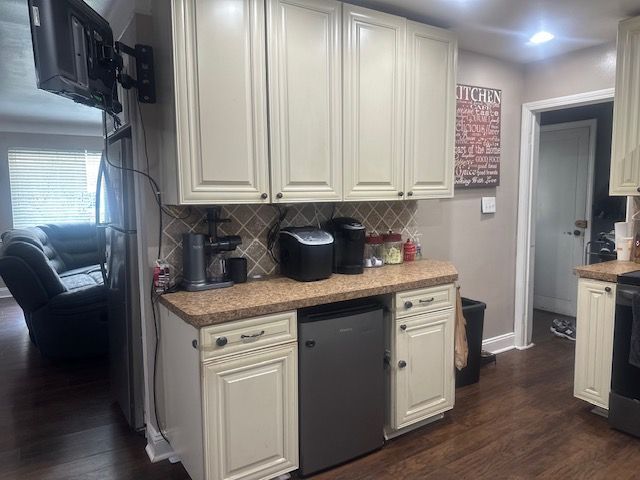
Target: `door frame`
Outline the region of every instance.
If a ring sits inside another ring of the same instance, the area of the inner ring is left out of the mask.
[[[614,100],[614,88],[605,89],[532,102],[524,103],[522,107],[520,163],[518,198],[517,240],[516,251],[515,308],[514,331],[516,349],[524,349],[531,347],[533,307],[534,230],[535,224],[535,189],[539,156],[540,126],[540,116],[543,112],[608,102]]]
[[[587,165],[587,188],[585,206],[585,210],[583,218],[587,221],[587,227],[584,233],[585,245],[591,237],[592,205],[593,201],[594,178],[597,132],[597,119],[588,119],[540,126],[540,133],[545,132],[554,132],[586,127],[589,128],[589,145]],[[535,229],[537,228],[535,214],[536,196],[537,182],[533,184],[532,201],[533,208],[532,214],[533,218],[532,227],[532,239],[535,239]],[[532,249],[532,264],[535,268],[535,244]],[[532,305],[535,300],[535,283],[533,284]],[[560,311],[557,313],[566,314],[568,313]],[[535,279],[535,270],[532,277]],[[536,171],[538,166],[536,164]]]

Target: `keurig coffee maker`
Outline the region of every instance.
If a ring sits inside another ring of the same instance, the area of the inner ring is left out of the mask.
[[[359,221],[353,218],[345,217],[340,217],[329,220],[328,229],[332,234],[334,238],[334,264],[333,271],[337,273],[346,274],[359,274],[363,273],[364,263],[364,250],[366,229]]]

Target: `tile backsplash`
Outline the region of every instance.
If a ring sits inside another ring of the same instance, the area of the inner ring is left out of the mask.
[[[367,232],[374,231],[382,234],[390,230],[402,233],[404,241],[408,238],[415,239],[417,234],[416,217],[417,201],[382,202],[358,202],[340,203],[333,204],[317,203],[297,204],[289,206],[287,216],[281,226],[299,226],[324,224],[334,212],[334,217],[354,217],[365,225]],[[243,256],[247,258],[249,275],[269,275],[277,272],[277,266],[267,251],[267,231],[277,217],[277,208],[269,205],[234,205],[222,207],[221,217],[230,218],[232,222],[219,225],[219,235],[241,235],[242,243],[234,252],[229,252],[226,256]],[[206,207],[171,207],[171,211],[179,218],[165,217],[165,225],[163,230],[162,249],[163,258],[170,264],[175,275],[182,275],[182,234],[192,232],[207,233],[206,214]],[[277,256],[277,244],[274,250]]]

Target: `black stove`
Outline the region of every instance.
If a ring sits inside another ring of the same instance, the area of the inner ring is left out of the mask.
[[[640,270],[635,271],[623,274],[617,276],[617,283],[620,284],[627,285],[640,286]]]

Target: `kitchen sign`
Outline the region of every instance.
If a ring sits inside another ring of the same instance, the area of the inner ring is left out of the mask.
[[[469,188],[492,187],[498,186],[500,181],[500,166],[501,146],[500,142],[501,124],[501,90],[460,84],[456,88],[457,103],[456,116],[455,175],[455,187],[460,188]]]

